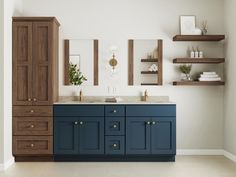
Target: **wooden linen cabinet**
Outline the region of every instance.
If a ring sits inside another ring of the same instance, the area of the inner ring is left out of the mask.
[[[55,17],[13,17],[13,153],[16,158],[16,161],[27,160],[45,160],[52,159],[53,150],[52,138],[53,140],[52,122],[53,110],[52,105],[58,98],[58,33],[60,24],[58,22]]]

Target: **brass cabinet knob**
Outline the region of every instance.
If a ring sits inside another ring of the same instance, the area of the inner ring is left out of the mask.
[[[117,113],[117,110],[113,110],[113,113]]]
[[[32,101],[31,97],[30,99],[29,97],[28,101]]]
[[[113,128],[117,128],[117,125],[113,125]]]
[[[145,123],[148,125],[150,125],[152,123],[149,121]]]
[[[34,98],[33,101],[36,102],[37,100],[38,99]]]
[[[81,125],[85,124],[81,121],[80,124]]]
[[[34,113],[34,110],[30,110],[30,113]]]
[[[30,126],[30,128],[34,128],[35,127],[32,123]]]
[[[36,145],[32,144],[29,146],[33,147]]]
[[[76,125],[79,123],[77,121],[73,123]]]
[[[113,147],[117,147],[117,144],[113,144]]]

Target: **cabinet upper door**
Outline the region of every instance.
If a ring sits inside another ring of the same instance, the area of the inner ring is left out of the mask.
[[[126,154],[150,154],[150,125],[151,127],[150,123],[151,119],[147,118],[139,117],[127,117],[126,120]]]
[[[34,105],[50,105],[53,103],[52,96],[52,82],[52,66],[51,68],[52,62],[53,53],[52,48],[52,38],[53,40],[52,31],[52,24],[49,22],[34,22],[33,25],[33,101]]]
[[[32,105],[32,23],[30,22],[14,22],[13,25],[13,105]]]
[[[169,118],[165,117],[163,118],[154,118],[152,119],[151,134],[151,148],[152,154],[176,154],[176,137],[175,130],[176,125],[175,117],[171,117]]]
[[[81,119],[80,117],[79,128],[79,154],[104,154],[104,117],[82,117]]]
[[[78,118],[68,117],[55,117],[54,120],[54,153],[57,154],[78,154]]]

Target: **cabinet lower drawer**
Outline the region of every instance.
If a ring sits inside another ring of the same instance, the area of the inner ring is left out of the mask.
[[[52,148],[52,136],[13,136],[13,154],[16,155],[28,155],[47,154],[51,154],[53,153]]]
[[[52,117],[53,115],[53,107],[51,106],[14,106],[13,109],[13,116],[16,117],[26,116],[26,117],[30,116],[47,117]]]
[[[105,151],[107,155],[119,154],[121,155],[125,153],[125,143],[124,136],[106,136],[105,143],[105,149],[106,147]]]
[[[14,117],[13,120],[13,135],[52,135],[53,131],[52,119],[51,117]]]

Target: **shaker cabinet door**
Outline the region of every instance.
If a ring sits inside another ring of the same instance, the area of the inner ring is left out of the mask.
[[[138,117],[127,117],[126,120],[126,154],[150,154],[150,119],[146,118]]]
[[[13,105],[32,105],[32,22],[13,22]]]
[[[54,117],[54,120],[56,120],[54,123],[54,154],[78,154],[78,118],[68,117]]]
[[[33,101],[34,105],[49,105],[53,104],[52,101],[52,69],[51,64],[52,66],[52,53],[53,55],[52,46],[52,27],[50,23],[48,22],[34,22],[33,25],[33,59],[34,57],[33,64]]]
[[[168,118],[164,117],[166,118],[154,118],[152,119],[151,134],[151,148],[152,154],[176,154],[176,145],[175,138],[176,140],[175,127],[175,118]]]
[[[104,154],[104,117],[81,117],[79,123],[79,154]]]

